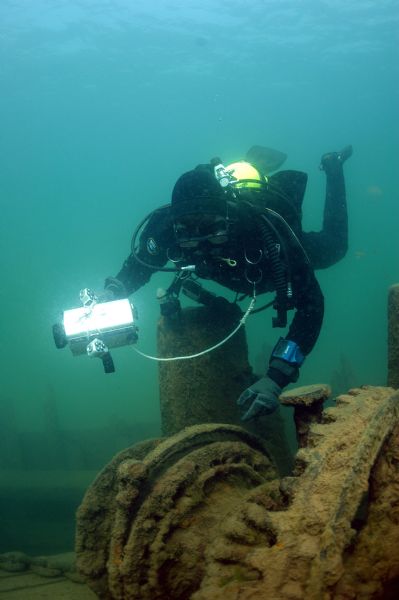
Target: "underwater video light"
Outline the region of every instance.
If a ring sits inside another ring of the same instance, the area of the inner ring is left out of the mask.
[[[73,356],[86,354],[90,357],[97,357],[101,359],[106,373],[114,372],[115,368],[109,349],[136,343],[138,338],[135,309],[128,299],[124,299],[101,302],[92,290],[86,288],[80,292],[82,306],[64,311],[62,321],[53,325],[53,336],[57,348],[62,348],[69,344]]]

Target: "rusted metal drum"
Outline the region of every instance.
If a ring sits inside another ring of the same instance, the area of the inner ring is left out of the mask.
[[[290,477],[279,478],[263,441],[237,426],[212,424],[190,427],[167,439],[150,441],[126,450],[114,458],[89,489],[78,512],[76,549],[78,568],[100,598],[124,600],[211,600],[272,598],[276,600],[365,599],[394,598],[399,580],[399,393],[390,388],[365,387],[352,390],[336,399],[336,406],[325,409],[315,420],[307,419],[306,443],[298,450],[294,472]],[[303,388],[294,395],[305,406]]]

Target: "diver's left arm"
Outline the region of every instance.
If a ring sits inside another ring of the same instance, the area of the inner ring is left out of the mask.
[[[321,160],[320,169],[326,173],[326,191],[322,230],[318,232],[303,232],[301,240],[303,245],[315,269],[327,268],[342,259],[346,254],[348,246],[348,220],[345,182],[343,168],[343,164],[352,155],[352,147],[348,146],[340,152],[333,152],[324,154]]]
[[[297,381],[299,374],[299,369],[305,358],[312,350],[319,336],[324,316],[324,297],[319,284],[310,265],[304,264],[301,269],[296,271],[293,277],[293,289],[296,311],[285,340],[281,338],[272,352],[267,373],[282,389],[290,383]]]
[[[273,350],[269,362],[269,367],[265,376],[245,390],[238,400],[238,405],[247,409],[242,419],[245,421],[253,418],[272,413],[279,405],[278,399],[284,387],[290,383],[297,381],[299,374],[299,370],[307,354],[311,352],[319,336],[324,314],[324,298],[311,266],[307,263],[303,263],[300,268],[295,270],[292,283],[294,295],[296,312],[286,338],[280,338]]]

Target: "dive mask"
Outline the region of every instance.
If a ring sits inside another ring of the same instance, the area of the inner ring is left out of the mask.
[[[208,242],[214,245],[219,245],[225,243],[228,238],[228,223],[226,218],[214,215],[192,214],[179,218],[174,224],[174,231],[176,240],[179,246],[183,248],[190,248],[197,247],[202,242]]]

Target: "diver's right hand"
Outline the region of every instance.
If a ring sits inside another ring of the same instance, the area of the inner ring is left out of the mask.
[[[121,281],[116,278],[112,277],[108,277],[105,282],[104,288],[103,292],[99,294],[102,302],[107,302],[119,299],[126,298],[128,295],[126,289],[124,285]]]
[[[331,152],[323,154],[321,158],[320,167],[319,165],[320,170],[324,170],[327,174],[341,168],[344,163],[353,153],[353,149],[351,145],[348,145],[339,152]]]

